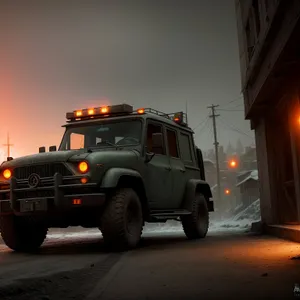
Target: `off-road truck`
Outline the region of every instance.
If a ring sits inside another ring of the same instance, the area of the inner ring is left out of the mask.
[[[104,241],[112,249],[123,251],[136,247],[140,240],[144,222],[165,222],[173,218],[182,222],[184,232],[189,239],[205,238],[209,225],[209,212],[214,210],[210,186],[205,181],[202,153],[194,144],[193,131],[187,126],[185,113],[166,114],[152,109],[143,109],[133,110],[132,106],[125,104],[117,105],[79,110],[68,113],[63,138],[58,149],[53,145],[47,153],[45,147],[40,147],[39,153],[14,159],[10,158],[0,166],[0,227],[2,237],[7,246],[16,251],[26,252],[38,250],[45,238],[48,228],[65,228],[69,226],[81,226],[87,228],[100,228]]]

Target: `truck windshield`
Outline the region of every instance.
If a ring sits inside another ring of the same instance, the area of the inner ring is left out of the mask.
[[[90,148],[110,147],[139,145],[141,140],[142,126],[142,122],[139,120],[126,120],[128,121],[109,122],[107,121],[90,125],[80,125],[77,127],[71,127],[67,128],[62,140],[62,142],[59,150],[74,150]]]

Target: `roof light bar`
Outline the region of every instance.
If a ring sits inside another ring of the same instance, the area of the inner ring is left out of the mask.
[[[72,120],[90,118],[97,116],[102,116],[118,114],[128,114],[133,112],[133,107],[127,104],[120,104],[122,105],[104,106],[95,108],[91,108],[78,110],[71,112],[66,113],[66,117],[68,120]]]
[[[177,112],[179,113],[175,113],[173,117],[173,121],[179,124],[182,124],[184,122],[183,117],[183,112]]]
[[[138,114],[144,114],[145,113],[145,109],[143,108],[139,108],[137,111]]]

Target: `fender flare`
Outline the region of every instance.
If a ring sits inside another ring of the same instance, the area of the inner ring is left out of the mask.
[[[192,211],[193,203],[194,198],[196,193],[199,192],[204,195],[205,199],[206,197],[207,202],[209,202],[209,199],[212,198],[212,193],[210,187],[208,183],[202,180],[198,179],[190,179],[187,183],[185,192],[183,202],[182,208],[188,210],[188,211]]]
[[[134,170],[125,168],[110,168],[105,173],[100,185],[100,188],[115,188],[118,184],[119,181],[122,176],[128,176],[137,178],[142,180],[143,181],[141,176],[140,173]]]

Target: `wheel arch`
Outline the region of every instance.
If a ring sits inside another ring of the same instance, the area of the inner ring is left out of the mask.
[[[187,182],[182,208],[188,210],[188,211],[192,211],[193,200],[196,194],[199,193],[203,194],[203,195],[207,201],[208,207],[211,207],[209,199],[212,198],[212,193],[210,187],[208,183],[202,180],[194,179],[192,179]]]
[[[138,171],[124,168],[113,168],[108,170],[104,176],[101,184],[101,188],[108,189],[128,188],[132,188],[136,192],[139,197],[142,206],[144,219],[146,219],[149,215],[149,210],[146,193],[144,182],[141,175]]]

